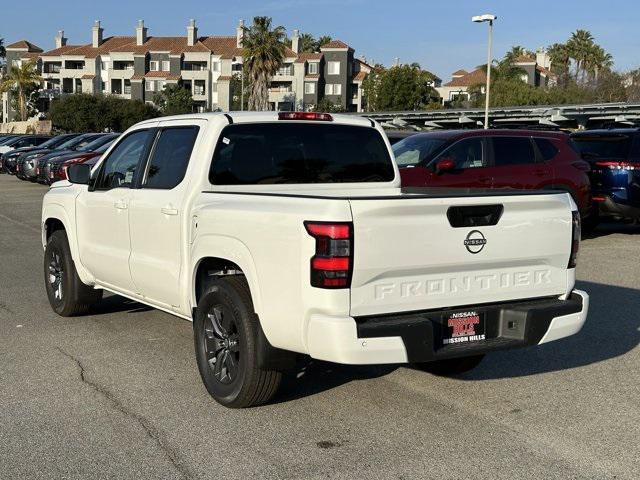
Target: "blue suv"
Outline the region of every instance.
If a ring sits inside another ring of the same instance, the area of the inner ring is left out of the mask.
[[[591,169],[589,173],[592,195],[598,214],[640,221],[640,129],[630,128],[626,129],[594,130],[573,133],[571,137],[573,146],[578,150],[584,160],[589,162]]]

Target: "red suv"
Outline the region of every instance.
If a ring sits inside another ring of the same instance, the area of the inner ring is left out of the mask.
[[[402,140],[392,146],[400,170],[403,187],[428,186],[479,188],[556,189],[567,191],[572,195],[584,219],[591,213],[590,183],[587,173],[590,168],[588,163],[582,160],[569,143],[569,136],[563,133],[532,130],[449,130],[418,133]]]

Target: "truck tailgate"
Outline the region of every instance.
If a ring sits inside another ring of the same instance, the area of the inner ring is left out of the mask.
[[[569,195],[548,193],[536,195],[475,196],[439,198],[409,195],[393,198],[350,198],[354,227],[354,262],[351,289],[351,316],[358,316],[462,306],[470,306],[488,303],[565,294],[572,287],[573,275],[567,268],[571,247],[572,223]],[[498,218],[478,217],[483,211],[471,206],[488,206],[487,211],[502,211]],[[451,209],[454,214],[451,221],[447,213]]]

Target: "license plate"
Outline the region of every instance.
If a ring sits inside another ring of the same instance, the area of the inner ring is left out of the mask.
[[[454,344],[466,343],[484,341],[486,337],[485,326],[485,313],[471,309],[463,311],[454,312],[443,315],[442,323],[442,329],[443,333],[442,344],[444,346]]]

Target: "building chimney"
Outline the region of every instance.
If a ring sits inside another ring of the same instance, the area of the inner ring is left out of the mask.
[[[98,48],[103,42],[103,30],[101,27],[100,21],[96,20],[92,29],[92,44],[93,48]]]
[[[192,46],[195,45],[198,40],[198,31],[196,25],[196,23],[194,19],[190,19],[189,24],[187,27],[187,42],[188,46]]]
[[[295,29],[293,32],[293,35],[291,39],[292,44],[291,49],[296,53],[300,53],[301,49],[300,41],[299,30]]]
[[[541,66],[547,69],[550,69],[551,65],[551,61],[550,57],[548,53],[545,49],[541,47],[536,52],[536,63]]]
[[[236,38],[237,42],[237,46],[238,48],[242,48],[242,44],[244,33],[244,20],[240,19],[238,24]]]
[[[142,20],[138,20],[138,23],[136,29],[136,44],[139,46],[143,45],[147,40],[147,29],[144,25],[144,21],[141,19]]]
[[[59,30],[55,38],[55,48],[58,49],[66,45],[68,39],[64,37],[64,32],[63,30]]]

